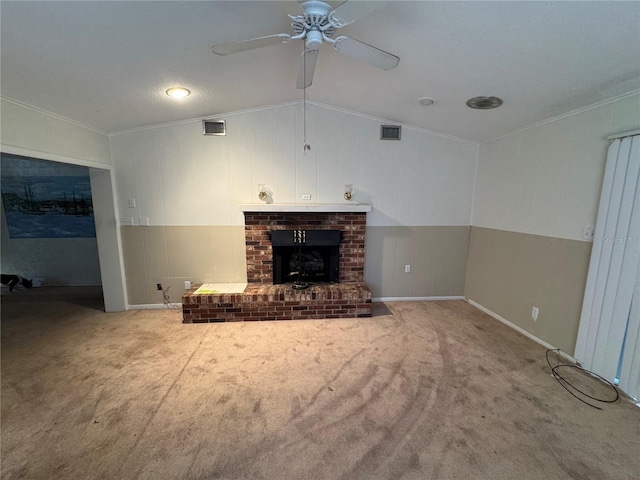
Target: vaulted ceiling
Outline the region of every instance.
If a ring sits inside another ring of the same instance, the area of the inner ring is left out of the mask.
[[[537,122],[626,93],[640,89],[640,2],[484,2],[392,1],[338,32],[400,56],[399,66],[384,72],[340,54],[326,44],[322,46],[312,86],[308,88],[306,99],[475,141],[485,141]],[[300,100],[304,92],[295,88],[298,62],[304,46],[301,40],[227,56],[213,55],[211,46],[219,43],[292,31],[287,14],[300,14],[300,6],[295,1],[159,1],[1,2],[1,92],[4,96],[68,118],[106,133]],[[492,111],[474,111],[465,106],[466,99],[479,95],[494,95],[504,99],[504,106]],[[165,96],[166,89],[177,84],[192,90],[192,95],[180,102]],[[436,99],[432,106],[421,106],[416,99],[426,96]]]

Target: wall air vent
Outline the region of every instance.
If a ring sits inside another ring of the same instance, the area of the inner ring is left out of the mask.
[[[391,125],[381,125],[380,136],[381,140],[401,140],[401,126]]]
[[[226,135],[226,126],[224,120],[203,120],[203,135]]]

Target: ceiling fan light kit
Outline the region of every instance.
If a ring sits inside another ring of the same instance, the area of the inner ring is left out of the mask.
[[[212,51],[219,55],[227,55],[263,47],[287,43],[293,40],[305,40],[305,47],[300,64],[296,85],[298,89],[304,89],[311,85],[320,48],[324,42],[331,43],[337,52],[384,70],[393,69],[399,62],[399,57],[365,43],[346,36],[332,38],[336,30],[351,24],[363,16],[384,6],[388,2],[344,2],[334,9],[328,3],[314,0],[310,0],[299,3],[304,13],[298,15],[288,15],[291,20],[292,35],[284,33],[254,38],[242,41],[224,43],[213,46]]]

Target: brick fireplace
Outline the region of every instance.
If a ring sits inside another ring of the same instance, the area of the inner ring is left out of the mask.
[[[364,282],[365,237],[366,233],[366,212],[245,212],[245,233],[247,261],[247,280],[249,284],[256,284],[273,283],[273,250],[269,232],[276,230],[299,230],[303,231],[322,230],[335,230],[341,232],[341,242],[339,248],[339,283],[350,282]]]
[[[183,296],[183,315],[185,323],[195,323],[256,320],[280,320],[365,317],[371,317],[371,292],[364,282],[365,239],[366,233],[366,212],[370,211],[369,205],[311,205],[242,205],[245,217],[245,236],[248,285],[243,293],[223,295],[195,295],[197,285]],[[317,236],[317,231],[338,231],[340,240],[338,251],[339,282],[312,283],[307,289],[297,290],[292,287],[292,282],[274,285],[273,245],[271,238],[271,232],[290,230],[301,236],[310,231],[309,238]]]

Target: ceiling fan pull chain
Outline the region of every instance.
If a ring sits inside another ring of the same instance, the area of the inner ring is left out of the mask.
[[[303,89],[303,155],[306,155],[308,148],[310,151],[310,147],[307,143],[306,134],[306,47],[303,51],[303,81],[305,86]]]

